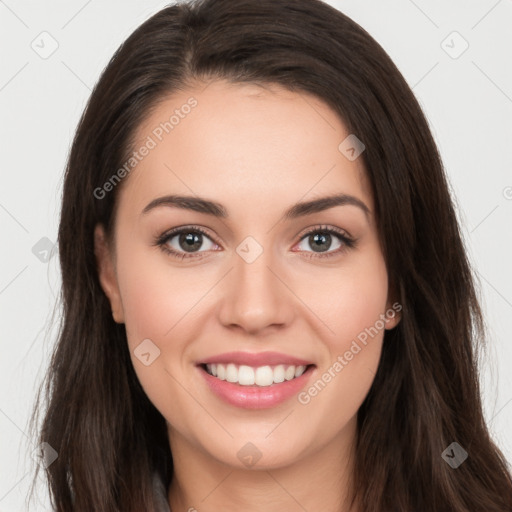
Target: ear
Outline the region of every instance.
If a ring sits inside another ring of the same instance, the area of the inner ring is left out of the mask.
[[[94,231],[94,251],[96,259],[100,284],[110,303],[113,317],[115,322],[120,323],[124,323],[124,314],[117,279],[114,262],[114,255],[102,224],[97,224]]]
[[[388,295],[388,300],[386,305],[385,318],[385,329],[390,330],[397,326],[400,321],[402,317],[402,304],[398,300],[398,295],[393,287]]]

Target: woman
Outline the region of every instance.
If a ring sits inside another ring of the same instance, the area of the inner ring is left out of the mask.
[[[512,511],[512,479],[504,457],[491,439],[483,418],[473,344],[483,336],[483,321],[440,157],[418,102],[388,55],[361,27],[333,8],[316,0],[207,0],[166,7],[138,28],[118,50],[96,86],[76,133],[65,177],[59,237],[64,316],[47,383],[48,404],[39,438],[59,454],[46,470],[53,503],[57,511],[225,510],[394,511]]]

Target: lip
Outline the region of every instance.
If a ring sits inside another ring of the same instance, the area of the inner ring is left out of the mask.
[[[207,372],[204,366],[200,364],[197,367],[209,388],[215,395],[228,404],[241,408],[248,409],[265,409],[277,406],[283,403],[298,393],[304,388],[316,370],[316,365],[310,364],[302,375],[289,381],[285,381],[281,383],[274,383],[269,386],[244,386],[237,383],[233,383],[218,379]]]
[[[207,358],[197,363],[198,365],[213,364],[227,364],[232,363],[238,365],[245,365],[253,367],[267,366],[273,366],[281,364],[285,365],[302,366],[306,366],[314,364],[313,362],[309,361],[285,354],[270,351],[255,353],[235,351],[221,354]]]

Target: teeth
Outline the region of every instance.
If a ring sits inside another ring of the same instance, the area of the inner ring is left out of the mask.
[[[280,383],[284,381],[285,379],[285,370],[283,365],[279,365],[274,368],[273,375],[273,382],[276,383]]]
[[[227,364],[206,364],[207,372],[221,380],[248,386],[252,385],[265,386],[269,386],[275,383],[280,383],[291,380],[302,375],[306,371],[306,366],[278,365],[274,367],[268,366],[263,366],[255,368],[244,365],[237,365],[231,363]]]
[[[301,376],[304,372],[305,370],[305,366],[299,366],[295,369],[295,373],[294,376],[297,377]]]
[[[226,378],[226,370],[224,365],[219,365],[221,364],[217,365],[216,366],[216,376],[221,380],[225,380]],[[211,367],[210,370],[211,372]]]
[[[262,386],[268,386],[274,383],[274,374],[273,369],[269,366],[264,366],[262,367],[258,367],[255,371],[251,369],[255,374],[254,381],[257,385]],[[244,384],[241,378],[239,383]],[[240,370],[244,367],[241,367],[240,369]]]
[[[236,379],[232,382],[237,382],[242,385],[254,385],[256,381],[255,378],[255,372],[253,368],[248,366],[243,365],[238,368],[238,379]],[[236,368],[234,364],[235,371],[236,373]],[[259,383],[258,385],[263,385]],[[256,369],[260,370],[261,368]]]
[[[286,380],[290,380],[294,378],[295,376],[295,368],[294,366],[290,366],[286,369],[285,374],[285,378]]]
[[[228,364],[226,368],[226,381],[234,383],[238,381],[238,372],[236,366],[233,364]]]

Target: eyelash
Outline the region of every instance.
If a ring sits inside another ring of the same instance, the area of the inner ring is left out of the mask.
[[[178,228],[174,228],[162,234],[155,239],[154,245],[159,247],[167,254],[177,259],[182,260],[192,258],[203,258],[199,253],[182,253],[169,248],[167,244],[174,237],[181,234],[200,233],[216,243],[205,230],[198,226],[193,225]],[[339,255],[355,247],[357,240],[350,237],[343,231],[336,228],[329,227],[322,225],[316,225],[301,236],[299,243],[314,233],[331,234],[336,236],[343,244],[340,248],[332,252],[318,253],[306,251],[309,255],[307,258],[327,258]]]

